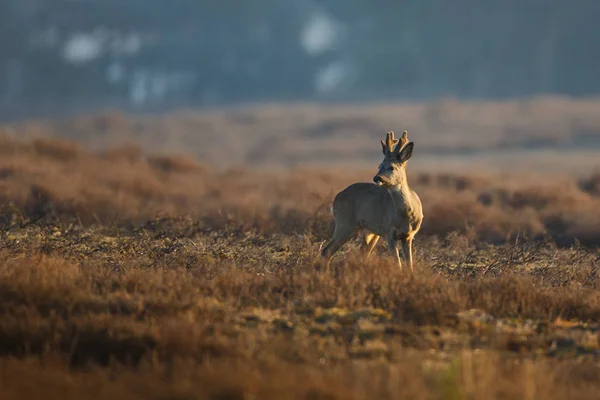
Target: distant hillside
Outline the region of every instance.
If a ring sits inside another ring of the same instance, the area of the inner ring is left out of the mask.
[[[336,105],[326,106],[307,103],[291,105],[270,105],[211,110],[203,112],[190,109],[158,115],[133,115],[117,112],[87,114],[49,120],[28,120],[0,126],[0,132],[13,137],[47,136],[74,139],[91,149],[104,149],[135,142],[150,152],[186,153],[217,167],[278,165],[289,166],[317,163],[352,165],[360,167],[377,165],[381,156],[380,141],[388,130],[400,132],[406,129],[416,144],[415,156],[411,163],[415,166],[447,169],[476,164],[505,169],[529,167],[535,170],[558,171],[574,167],[583,172],[600,166],[600,100],[576,100],[554,97],[543,97],[522,101],[471,102],[447,101],[424,103],[394,103],[375,105]]]

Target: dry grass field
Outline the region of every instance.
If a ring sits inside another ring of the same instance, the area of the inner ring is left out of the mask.
[[[246,111],[179,114],[160,117],[90,116],[61,121],[21,122],[2,127],[0,153],[0,400],[35,399],[243,399],[595,399],[600,389],[600,294],[598,290],[600,259],[600,173],[592,168],[593,144],[600,139],[599,102],[541,99],[503,104],[446,104],[411,106],[358,108],[275,107]],[[426,218],[415,243],[415,277],[410,281],[389,259],[384,242],[366,262],[357,251],[358,240],[348,245],[332,260],[343,274],[314,270],[319,247],[332,231],[329,205],[335,193],[353,181],[370,181],[381,154],[380,141],[388,129],[407,130],[417,146],[408,168],[409,181],[422,199]],[[468,161],[462,171],[443,162],[452,154],[457,165],[468,147],[484,156],[503,148],[509,158],[513,145],[521,149],[533,140],[556,144],[536,163],[529,158],[510,162],[511,169]],[[329,153],[347,160],[323,168]],[[588,150],[576,149],[585,135]],[[420,155],[438,163],[418,163]],[[477,136],[477,129],[498,134]]]

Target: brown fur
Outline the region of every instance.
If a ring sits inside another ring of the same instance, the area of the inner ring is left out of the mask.
[[[321,255],[328,265],[335,252],[354,236],[358,229],[366,231],[363,248],[368,258],[381,236],[387,239],[389,251],[397,260],[401,269],[402,266],[396,241],[401,241],[403,257],[413,274],[412,242],[422,223],[423,217],[422,205],[418,196],[408,185],[406,174],[406,163],[411,156],[414,144],[409,141],[405,130],[399,142],[392,132],[388,132],[386,142],[381,141],[384,158],[374,179],[375,183],[354,183],[337,194],[333,201],[332,212],[335,219],[335,228],[332,239],[322,248]]]

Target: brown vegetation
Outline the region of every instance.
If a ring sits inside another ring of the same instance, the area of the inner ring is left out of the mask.
[[[322,170],[306,167],[285,171],[242,169],[216,170],[185,157],[159,155],[145,156],[139,148],[129,145],[94,154],[83,150],[75,143],[53,139],[21,141],[4,138],[0,148],[0,200],[3,205],[0,216],[7,223],[21,218],[29,221],[42,219],[84,224],[137,224],[157,216],[192,216],[211,229],[219,229],[231,223],[267,233],[297,233],[312,232],[318,240],[323,240],[330,234],[331,220],[329,209],[334,194],[355,180],[371,181],[374,170],[364,170],[354,173],[333,169]],[[423,235],[443,237],[450,232],[468,232],[474,240],[499,244],[513,241],[517,236],[530,240],[550,237],[561,245],[571,245],[577,240],[588,246],[600,244],[600,199],[594,185],[598,177],[592,175],[583,179],[548,177],[541,179],[513,176],[415,173],[409,174],[409,182],[421,196],[426,216],[421,231]]]
[[[597,291],[600,235],[600,198],[596,189],[597,177],[536,179],[525,176],[409,173],[408,179],[422,199],[426,217],[416,245],[414,280],[409,280],[385,255],[385,243],[379,245],[369,263],[358,258],[355,242],[343,248],[350,253],[333,259],[344,273],[338,277],[313,270],[319,246],[331,232],[330,200],[337,191],[355,180],[371,180],[374,167],[357,172],[306,167],[286,171],[250,169],[217,169],[186,157],[148,153],[131,143],[92,154],[77,143],[46,138],[23,142],[5,136],[0,145],[0,192],[2,239],[0,243],[0,399],[396,399],[595,398],[600,388],[598,357],[600,349],[600,297]]]
[[[424,239],[417,254],[417,277],[410,282],[385,256],[365,264],[356,258],[345,264],[341,278],[312,270],[319,242],[308,232],[274,234],[254,231],[234,222],[215,230],[195,220],[167,218],[149,221],[138,229],[121,226],[86,228],[71,224],[33,224],[4,230],[0,258],[0,397],[9,399],[52,398],[177,398],[220,399],[269,398],[327,399],[370,398],[484,398],[536,396],[530,398],[593,398],[597,392],[599,337],[600,298],[597,291],[598,253],[583,248],[561,249],[550,243],[485,246],[460,235]]]

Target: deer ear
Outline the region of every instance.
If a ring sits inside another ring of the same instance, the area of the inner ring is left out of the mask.
[[[407,161],[411,158],[414,146],[414,142],[410,142],[403,146],[398,155],[398,160],[403,163]]]
[[[384,155],[388,154],[386,152],[386,145],[384,141],[382,140],[381,142],[383,155]]]

